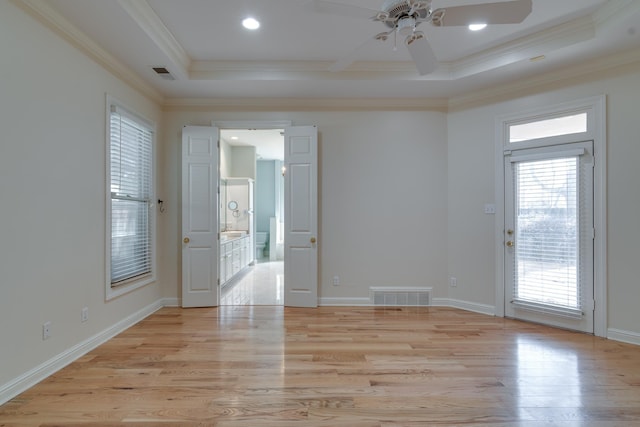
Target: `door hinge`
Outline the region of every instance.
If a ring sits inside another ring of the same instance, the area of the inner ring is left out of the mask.
[[[594,240],[596,235],[595,228],[592,228],[592,240]]]

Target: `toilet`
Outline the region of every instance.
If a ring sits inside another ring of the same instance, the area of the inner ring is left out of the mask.
[[[267,232],[255,232],[255,241],[256,257],[255,255],[256,260],[260,260],[264,258],[264,250],[268,243],[268,239],[269,233]]]

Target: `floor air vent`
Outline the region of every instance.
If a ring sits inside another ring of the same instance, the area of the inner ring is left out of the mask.
[[[374,306],[431,306],[431,292],[432,288],[424,288],[406,287],[402,288],[392,287],[388,288],[384,287],[370,287],[370,297],[371,301]]]

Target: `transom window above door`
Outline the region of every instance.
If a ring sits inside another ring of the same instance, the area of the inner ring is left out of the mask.
[[[541,120],[531,121],[525,123],[513,124],[508,127],[509,136],[508,141],[511,143],[536,139],[587,132],[587,112],[581,112],[550,118],[545,118]]]

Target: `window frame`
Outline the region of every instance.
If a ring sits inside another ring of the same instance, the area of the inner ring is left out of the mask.
[[[157,253],[156,241],[157,235],[155,200],[156,200],[156,123],[144,117],[131,108],[107,94],[106,99],[106,110],[105,115],[106,119],[105,158],[105,196],[106,206],[105,213],[106,217],[105,228],[105,288],[107,301],[133,291],[156,281],[157,267],[156,261]],[[151,147],[150,196],[148,207],[148,217],[150,233],[150,239],[151,271],[140,276],[126,279],[116,284],[112,283],[111,271],[112,257],[112,205],[111,182],[111,116],[114,108],[122,115],[126,116],[141,126],[149,130],[151,134]]]

